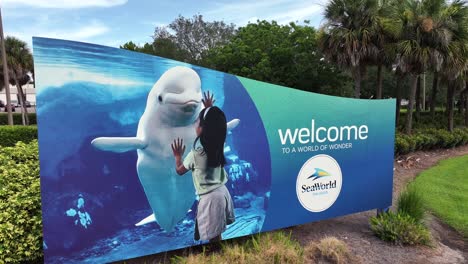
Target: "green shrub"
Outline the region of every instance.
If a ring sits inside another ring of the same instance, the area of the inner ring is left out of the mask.
[[[39,172],[38,149],[37,139],[27,144],[20,142],[14,147],[7,147],[0,149],[0,263],[17,263],[36,259],[42,256],[42,229]]]
[[[395,213],[390,211],[374,217],[371,217],[370,222],[371,229],[377,237],[385,241],[391,242],[398,245],[430,245],[431,241],[430,233],[426,227],[421,223],[419,223],[409,215],[401,212]]]
[[[16,125],[22,125],[22,117],[21,113],[13,113],[13,123]],[[3,125],[8,125],[8,120],[7,113],[3,112],[1,113],[0,114],[0,126]],[[36,125],[37,123],[36,113],[28,113],[29,121],[29,125]]]
[[[407,140],[405,135],[400,134],[396,134],[395,145],[395,153],[396,155],[401,154],[399,155],[405,154],[410,152],[409,149],[409,144]]]
[[[400,133],[396,133],[395,144],[395,155],[402,155],[418,150],[429,150],[439,148],[450,148],[462,145],[468,144],[468,128],[457,128],[452,132],[442,129],[426,128],[428,129],[415,130],[412,135],[408,135]]]
[[[415,188],[407,187],[400,195],[397,202],[397,209],[398,213],[409,215],[411,217],[418,223],[422,223],[425,215],[425,209],[422,197],[421,195]]]
[[[0,126],[0,146],[13,146],[19,141],[26,142],[26,143],[31,141],[35,139],[37,139],[37,134],[38,134],[36,126]]]
[[[421,150],[425,148],[427,140],[426,136],[422,134],[415,134],[413,138],[414,138],[415,144],[415,150]]]
[[[415,139],[414,136],[407,136],[407,138],[406,138],[409,145],[409,152],[412,152],[416,150],[416,144],[417,144]]]

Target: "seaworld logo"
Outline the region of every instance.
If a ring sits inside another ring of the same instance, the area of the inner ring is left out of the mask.
[[[315,183],[312,185],[305,185],[307,184],[302,185],[302,192],[311,192],[316,191],[325,190],[333,188],[336,188],[336,180],[332,181],[330,181],[324,184],[325,183]],[[315,172],[306,179],[312,179],[312,181],[318,180],[323,178],[332,176],[331,174],[324,170],[319,168],[315,168]],[[324,194],[323,192],[322,195]]]
[[[309,175],[308,179],[312,178],[312,180],[314,180],[324,177],[331,176],[328,172],[324,170],[319,168],[315,168],[315,172],[310,176]]]
[[[307,184],[302,185],[302,193],[307,192],[311,192],[325,190],[329,189],[336,188],[336,180],[334,181],[329,181],[329,182],[325,184],[321,183],[316,183],[312,185],[305,185]],[[323,195],[327,193],[325,193],[320,193],[320,195]]]
[[[342,182],[342,176],[340,167],[335,159],[327,155],[321,154],[313,157],[306,161],[302,167],[299,173],[296,184],[296,193],[299,201],[304,208],[312,212],[320,212],[325,210],[332,206],[338,197],[341,190]]]

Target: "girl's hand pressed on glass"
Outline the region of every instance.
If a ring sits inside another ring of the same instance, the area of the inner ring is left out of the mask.
[[[183,143],[183,139],[178,138],[174,140],[174,141],[171,145],[172,150],[176,161],[176,170],[177,174],[182,175],[184,174],[189,170],[183,166],[182,157],[185,151],[185,146]]]
[[[202,101],[205,108],[214,106],[214,104],[216,100],[214,98],[214,94],[211,94],[211,96],[209,91],[208,91],[204,93],[203,92],[203,97]]]

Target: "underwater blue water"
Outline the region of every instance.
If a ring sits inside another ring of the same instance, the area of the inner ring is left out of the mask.
[[[135,136],[139,119],[144,110],[148,93],[161,74],[172,67],[181,65],[193,68],[199,75],[202,81],[202,90],[214,92],[218,105],[223,109],[228,119],[239,118],[242,122],[227,138],[225,153],[228,158],[226,169],[231,176],[227,185],[234,200],[237,220],[223,234],[224,239],[260,232],[268,203],[271,174],[270,156],[264,127],[255,106],[237,77],[175,61],[119,49],[76,42],[41,38],[33,38],[36,79],[38,124],[45,251],[46,263],[98,263],[115,261],[195,245],[193,238],[195,202],[192,211],[176,227],[174,232],[166,233],[155,222],[138,228],[133,225],[152,213],[135,170],[137,155],[135,151],[120,154],[100,151],[93,148],[90,143],[92,139],[101,136]]]

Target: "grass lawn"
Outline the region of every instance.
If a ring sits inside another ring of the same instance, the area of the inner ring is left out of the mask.
[[[459,231],[466,237],[468,237],[468,155],[460,157],[454,158],[441,161],[438,165],[421,173],[411,184],[419,190],[427,207],[431,211],[445,222]]]

